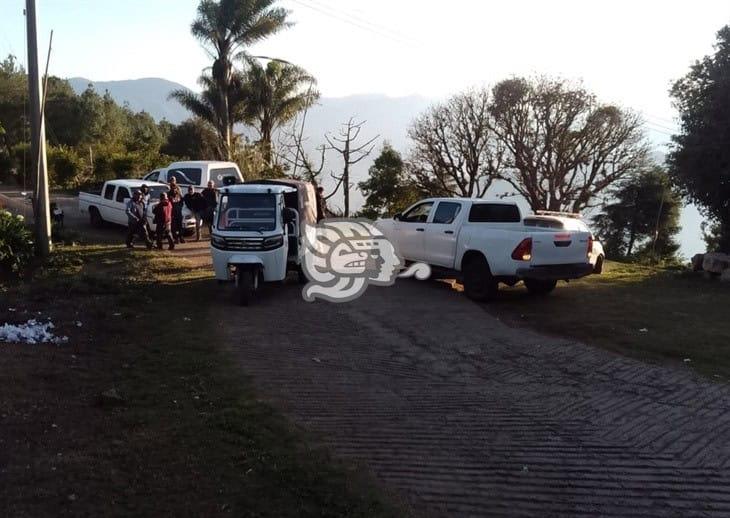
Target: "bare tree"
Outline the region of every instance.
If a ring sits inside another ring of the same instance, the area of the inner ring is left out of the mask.
[[[472,197],[483,197],[497,175],[502,165],[504,149],[491,130],[489,118],[489,93],[487,89],[474,89],[455,96],[444,103],[432,107],[425,113],[418,117],[409,129],[408,134],[414,144],[408,163],[409,174],[420,189],[433,194]]]
[[[566,210],[577,212],[591,206],[593,201],[617,181],[633,173],[645,170],[648,164],[648,146],[643,137],[641,117],[634,113],[614,106],[600,104],[593,95],[580,86],[561,80],[516,78],[503,81],[494,87],[490,113],[494,132],[507,150],[505,167],[500,176],[510,183],[518,193],[525,197],[533,209]]]
[[[321,175],[325,167],[326,162],[325,155],[327,147],[324,143],[314,148],[317,156],[314,160],[305,150],[308,139],[304,135],[304,127],[306,120],[307,110],[302,113],[302,120],[300,124],[298,115],[289,127],[285,128],[278,132],[278,140],[274,157],[275,162],[287,168],[292,178],[304,180],[314,183],[319,183]]]
[[[350,117],[348,121],[342,124],[337,136],[333,136],[325,135],[329,148],[337,152],[342,156],[343,164],[342,174],[338,176],[332,173],[332,177],[339,182],[334,190],[327,198],[333,196],[338,190],[341,185],[343,187],[344,204],[343,217],[349,217],[350,213],[349,196],[352,185],[350,183],[350,167],[366,158],[373,150],[375,146],[375,141],[379,138],[379,134],[362,144],[357,144],[356,142],[366,121],[356,122],[354,117]]]

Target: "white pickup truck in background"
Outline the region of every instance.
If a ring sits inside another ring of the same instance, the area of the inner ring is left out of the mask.
[[[380,219],[375,224],[393,244],[406,261],[425,262],[438,271],[454,272],[462,279],[466,295],[476,300],[486,300],[496,294],[499,281],[512,286],[522,280],[531,293],[546,294],[554,289],[558,280],[576,279],[590,274],[593,269],[588,260],[588,254],[592,247],[591,232],[566,230],[557,232],[548,228],[525,228],[519,208],[515,203],[497,202],[466,198],[432,198],[420,201],[391,219]]]
[[[105,182],[100,189],[79,193],[79,211],[83,214],[88,214],[91,225],[99,228],[106,222],[127,226],[128,222],[126,211],[126,203],[131,197],[133,192],[145,184],[150,188],[150,202],[147,208],[147,219],[151,229],[155,230],[154,218],[151,210],[158,203],[160,193],[168,191],[168,185],[159,183],[140,180],[119,179]],[[183,206],[183,228],[188,232],[195,229],[195,223],[193,215],[187,208]]]
[[[237,165],[232,162],[208,161],[185,161],[181,162],[174,162],[167,167],[154,170],[143,177],[146,182],[155,182],[168,183],[173,176],[181,187],[192,185],[199,189],[207,187],[208,181],[213,181],[215,187],[219,188],[232,183],[243,183],[243,177]]]

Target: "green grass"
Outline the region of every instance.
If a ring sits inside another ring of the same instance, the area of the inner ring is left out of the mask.
[[[313,440],[260,400],[225,348],[217,343],[216,320],[210,313],[211,301],[219,292],[207,269],[193,269],[188,262],[162,253],[128,252],[117,247],[92,246],[62,248],[30,282],[7,286],[4,294],[13,297],[16,313],[9,313],[0,305],[0,321],[19,318],[22,311],[44,311],[71,340],[68,346],[1,346],[0,400],[0,439],[15,446],[5,458],[0,444],[0,467],[5,468],[0,495],[7,516],[53,516],[62,515],[107,516],[399,516],[406,513],[404,505],[383,494],[364,470],[334,460]],[[114,387],[126,402],[119,407],[99,404],[100,393]],[[81,328],[73,327],[76,320],[84,321]]]
[[[594,275],[568,284],[562,283],[548,298],[529,297],[522,286],[502,290],[500,301],[489,307],[490,311],[517,322],[554,334],[573,338],[646,360],[686,363],[704,374],[715,377],[730,378],[730,321],[727,317],[727,309],[730,305],[730,285],[684,270],[608,262],[602,275]]]

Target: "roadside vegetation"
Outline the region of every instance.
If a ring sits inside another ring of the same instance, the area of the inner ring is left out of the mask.
[[[63,247],[52,255],[46,268],[35,273],[30,283],[7,282],[0,287],[0,321],[14,323],[51,317],[57,334],[70,337],[66,345],[0,344],[0,383],[1,471],[0,500],[9,516],[288,516],[398,516],[404,512],[384,499],[367,475],[356,467],[338,464],[273,409],[260,400],[216,339],[216,289],[207,267],[197,269],[185,260],[162,254],[131,253],[114,246]]]
[[[501,289],[498,301],[486,307],[489,312],[505,318],[509,323],[529,326],[538,330],[596,345],[643,360],[668,362],[693,368],[713,379],[730,379],[730,322],[727,318],[727,308],[730,303],[730,291],[726,285],[683,268],[662,267],[608,261],[602,275],[594,275],[566,284],[562,283],[548,298],[529,297],[523,286]]]

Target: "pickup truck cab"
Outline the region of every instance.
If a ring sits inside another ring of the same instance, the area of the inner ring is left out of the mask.
[[[391,242],[406,261],[427,263],[437,271],[454,272],[462,279],[466,295],[477,300],[485,300],[494,295],[500,282],[510,285],[523,281],[530,292],[545,295],[554,289],[558,281],[579,278],[592,273],[592,267],[588,260],[588,254],[593,245],[590,232],[566,230],[556,231],[546,228],[525,228],[519,207],[513,203],[488,201],[468,198],[431,198],[420,201],[392,218],[377,220],[376,225]]]
[[[103,226],[107,222],[126,226],[128,222],[126,211],[126,203],[132,197],[132,193],[144,184],[150,188],[150,201],[146,210],[147,219],[151,229],[155,230],[154,220],[152,210],[159,200],[160,193],[169,191],[167,184],[134,179],[119,179],[105,182],[101,187],[97,189],[79,193],[79,209],[82,214],[88,214],[91,225],[97,227]],[[186,231],[194,230],[195,226],[194,216],[187,208],[183,206],[183,226]]]
[[[199,188],[203,188],[207,186],[208,181],[212,180],[217,188],[232,184],[243,182],[243,177],[237,165],[232,162],[208,161],[185,161],[171,163],[167,168],[156,169],[144,176],[143,181],[169,183],[170,178],[175,177],[178,184],[183,187],[190,185]]]

